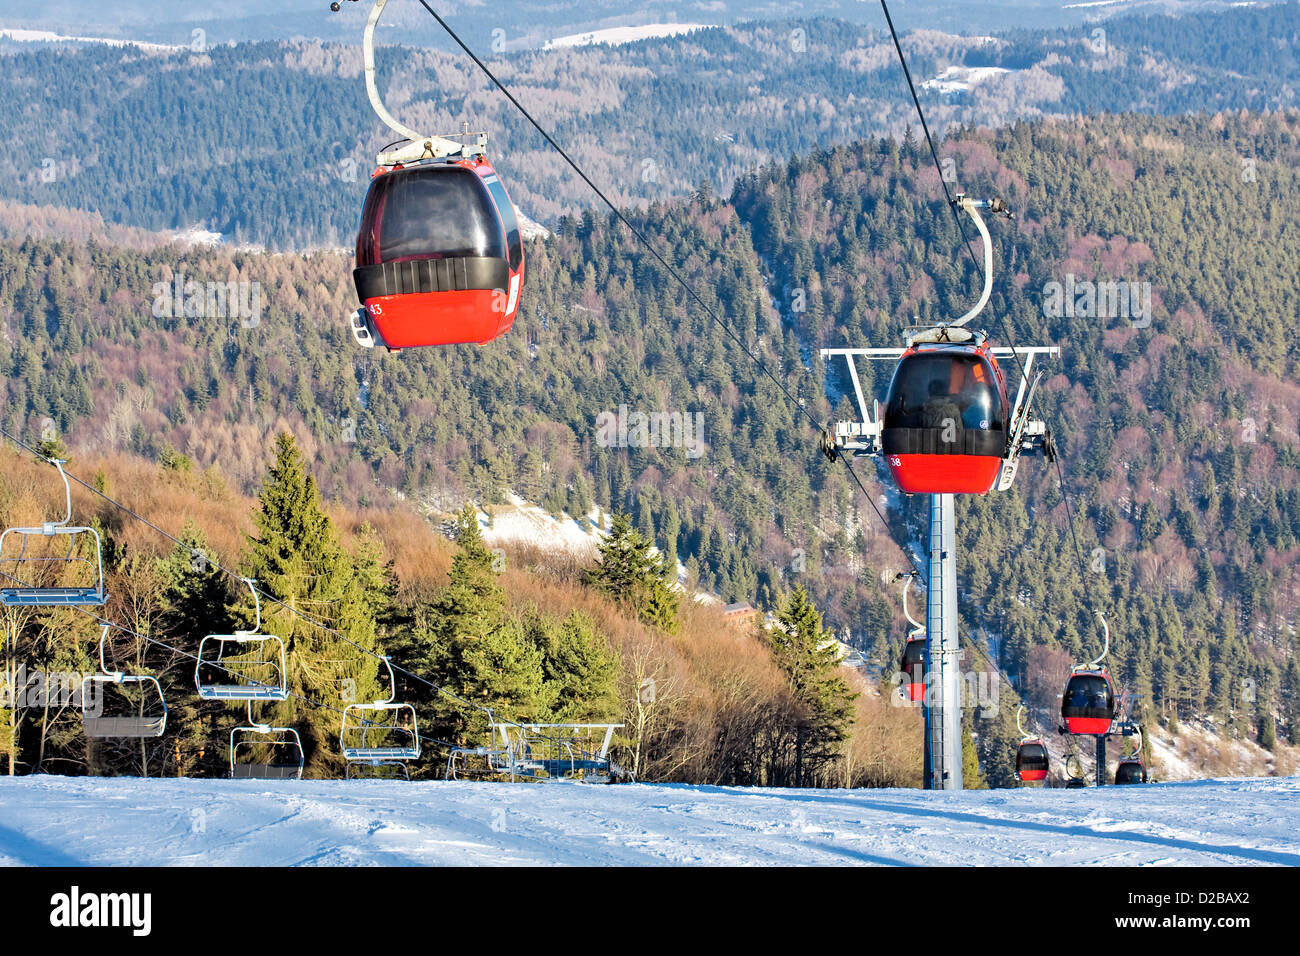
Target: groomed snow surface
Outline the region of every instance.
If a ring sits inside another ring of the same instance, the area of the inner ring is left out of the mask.
[[[1162,865],[1300,865],[1300,778],[1206,781],[1119,788],[928,793],[909,790],[776,790],[671,785],[503,784],[462,782],[330,781],[275,782],[34,776],[0,779],[0,863],[11,865],[661,865]]]

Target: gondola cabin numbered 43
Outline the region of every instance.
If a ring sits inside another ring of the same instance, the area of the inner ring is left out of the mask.
[[[484,156],[450,158],[376,169],[364,206],[356,249],[355,287],[373,336],[392,351],[407,347],[490,342],[511,329],[518,309],[524,271],[524,254],[517,214],[498,175]]]
[[[400,123],[385,107],[376,84],[374,33],[388,0],[375,0],[362,39],[364,74],[369,102],[379,120],[401,138],[379,153],[362,212],[353,278],[361,308],[351,315],[351,332],[361,347],[383,346],[392,351],[412,347],[490,342],[510,330],[517,314],[524,277],[524,257],[519,217],[498,174],[486,157],[486,133],[469,133],[469,126],[450,136],[429,135]]]
[[[966,327],[989,303],[993,282],[991,239],[979,209],[990,209],[1002,216],[1010,213],[1000,200],[972,200],[960,193],[954,203],[968,214],[977,227],[984,245],[984,287],[979,301],[966,314],[949,323],[910,330],[903,348],[882,347],[822,349],[822,358],[844,357],[860,417],[858,421],[839,421],[823,440],[823,448],[870,456],[883,455],[898,489],[907,494],[984,494],[992,490],[1004,491],[1012,487],[1023,453],[1040,454],[1050,462],[1055,460],[1055,444],[1043,421],[1030,418],[1033,400],[1041,375],[1030,377],[1035,356],[1060,354],[1058,347],[994,347],[985,332]],[[883,412],[877,399],[869,407],[856,362],[861,358],[897,361]],[[1013,398],[997,357],[1014,357],[1018,368],[1018,385]]]
[[[1005,379],[995,357],[980,336],[972,344],[916,343],[905,351],[895,371],[887,399],[882,432],[883,452],[898,487],[906,493],[986,493],[994,486],[1007,453],[1008,433],[1008,405]]]

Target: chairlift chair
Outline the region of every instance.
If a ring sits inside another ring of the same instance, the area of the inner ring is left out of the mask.
[[[305,763],[305,756],[298,730],[291,727],[279,727],[255,720],[252,714],[253,700],[248,703],[248,725],[233,727],[230,736],[230,765],[231,779],[302,779]],[[260,747],[268,748],[268,759],[254,759],[247,762],[239,762],[240,753]],[[270,759],[274,755],[279,755],[281,759]]]
[[[165,697],[160,684],[155,677],[146,675],[127,675],[122,672],[109,671],[106,664],[105,645],[110,624],[103,624],[99,646],[100,673],[86,676],[83,680],[81,690],[83,729],[86,736],[92,738],[125,738],[144,739],[161,737],[165,731],[168,713]],[[109,686],[125,689],[126,685],[137,685],[145,697],[156,697],[157,705],[151,709],[153,713],[142,713],[146,709],[141,702],[139,714],[108,714],[104,704],[105,692]],[[102,688],[92,704],[91,688],[95,686]]]
[[[382,779],[387,780],[398,779],[407,781],[411,780],[409,768],[405,762],[398,760],[377,760],[349,760],[346,765],[345,778],[349,780],[372,779]]]
[[[287,675],[284,642],[278,636],[260,634],[260,599],[253,579],[244,579],[255,600],[256,625],[252,631],[237,631],[233,634],[214,634],[205,636],[200,643],[195,672],[196,689],[200,698],[206,700],[243,701],[280,701],[288,698]],[[257,659],[247,660],[251,651],[229,654],[228,648],[249,647]],[[267,671],[273,675],[269,680]]]
[[[421,749],[416,712],[413,705],[395,702],[395,678],[390,659],[386,656],[382,659],[390,675],[390,693],[387,698],[365,703],[347,705],[344,709],[340,734],[340,746],[345,759],[351,761],[399,761],[419,759]]]
[[[48,586],[43,582],[0,589],[0,605],[14,607],[88,607],[103,606],[106,601],[102,554],[102,540],[97,530],[87,526],[71,526],[72,512],[70,483],[63,466],[67,462],[62,459],[51,459],[65,485],[66,512],[63,520],[43,523],[40,527],[16,527],[0,532],[0,568],[7,565],[20,573],[6,576],[21,581],[27,577],[21,569],[43,569],[47,572],[83,567],[92,572],[94,587]],[[68,549],[63,555],[29,554],[29,548],[34,538],[51,539],[58,535],[68,536]],[[93,539],[94,559],[77,556],[78,542]],[[15,538],[21,542],[17,555],[5,557],[5,542]]]

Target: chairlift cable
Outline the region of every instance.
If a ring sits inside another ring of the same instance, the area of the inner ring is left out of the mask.
[[[254,587],[257,595],[290,612],[301,620],[339,639],[360,651],[382,662],[385,656],[361,646],[342,633],[261,589]],[[65,474],[69,478],[110,504],[179,546],[186,548],[190,547],[182,540],[77,476],[65,470]],[[439,685],[399,665],[393,664],[396,670],[464,706],[487,712],[483,706],[467,700]],[[0,435],[42,460],[49,461],[46,456],[0,427]],[[218,561],[209,559],[212,565],[223,573],[245,583],[248,578],[224,566]],[[185,654],[197,660],[197,656]]]

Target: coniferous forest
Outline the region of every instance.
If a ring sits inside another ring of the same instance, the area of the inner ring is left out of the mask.
[[[0,428],[70,458],[73,472],[182,537],[175,547],[79,488],[73,506],[103,533],[112,613],[182,649],[255,620],[242,575],[276,598],[260,615],[285,640],[290,695],[264,717],[301,731],[310,776],[339,775],[338,713],[315,706],[383,697],[388,679],[369,650],[511,720],[623,722],[614,753],[638,779],[799,786],[916,785],[920,774],[919,716],[888,688],[906,630],[895,579],[924,541],[924,502],[900,495],[870,460],[853,464],[872,501],[818,449],[818,423],[857,418],[845,367],[820,358],[820,348],[897,344],[904,328],[960,316],[980,287],[882,37],[812,20],[797,51],[784,25],[749,25],[668,41],[568,54],[567,82],[589,86],[577,107],[542,53],[518,56],[507,79],[533,96],[566,141],[591,147],[593,172],[745,347],[711,321],[616,220],[591,209],[554,157],[434,53],[409,52],[389,98],[419,116],[446,115],[450,99],[492,120],[516,202],[549,227],[527,239],[527,281],[515,329],[490,347],[361,351],[349,335],[352,255],[324,248],[350,240],[371,141],[347,118],[366,115],[353,50],[308,44],[249,44],[192,54],[0,51],[19,79],[0,106],[4,239],[0,244]],[[959,501],[961,635],[971,661],[998,674],[999,706],[972,712],[971,779],[1012,786],[1016,704],[1049,715],[1070,666],[1097,654],[1096,608],[1108,614],[1115,679],[1139,695],[1140,719],[1170,729],[1195,719],[1268,748],[1299,744],[1300,370],[1290,305],[1300,294],[1300,113],[1289,103],[1296,68],[1289,44],[1252,45],[1259,30],[1294,37],[1300,13],[1290,4],[1189,19],[1198,29],[1170,31],[1159,17],[1125,20],[1099,52],[1089,34],[1024,30],[981,44],[922,37],[914,67],[928,77],[952,63],[1021,71],[1017,80],[932,99],[947,179],[965,193],[1006,198],[1016,218],[992,226],[997,274],[987,324],[997,342],[1056,345],[1036,401],[1061,450],[1061,471],[1029,459],[1013,490]],[[197,699],[192,661],[119,634],[113,655],[159,676],[173,708],[163,742],[112,744],[85,739],[73,708],[1,709],[0,754],[10,772],[221,776],[240,709]],[[8,684],[22,661],[47,673],[95,669],[99,629],[66,614],[5,609],[0,619]],[[607,536],[589,559],[522,548],[499,555],[484,543],[481,524],[513,494]],[[402,672],[396,682],[434,744],[419,773],[439,777],[448,748],[482,740],[487,718]],[[57,474],[10,448],[0,471],[0,525],[37,522],[61,505]],[[95,127],[97,148],[76,167],[29,165],[57,142],[16,148],[12,134],[88,73],[97,77],[65,100],[65,131]],[[683,447],[604,447],[597,422],[618,410],[697,416],[703,425],[701,454]],[[170,242],[156,232],[201,223],[237,241],[212,248]],[[771,612],[769,622],[736,628],[694,592]],[[1114,283],[1135,290],[1122,311],[1071,292]],[[746,91],[706,84],[681,61],[722,69]],[[882,397],[892,366],[862,364],[864,391]],[[54,208],[47,236],[23,235],[32,204]],[[865,670],[839,668],[831,636],[863,654]],[[748,350],[776,374],[797,405],[757,370]],[[801,92],[830,86],[854,92],[831,101]],[[189,143],[189,162],[163,148],[179,138]],[[436,91],[410,79],[432,73],[446,80]]]
[[[464,500],[490,506],[511,490],[559,515],[585,516],[593,505],[627,514],[633,531],[684,562],[692,584],[775,611],[802,585],[831,628],[888,674],[902,633],[892,575],[905,561],[841,470],[818,457],[815,435],[714,324],[681,303],[655,263],[605,218],[590,213],[559,222],[552,238],[529,244],[529,289],[517,328],[494,348],[375,354],[355,351],[342,320],[351,302],[344,257],[111,248],[38,240],[4,246],[2,286],[8,314],[5,430],[33,437],[46,419],[71,447],[96,456],[127,452],[164,463],[179,455],[236,494],[258,494],[276,434],[292,431],[325,500],[363,512]],[[1018,342],[1051,341],[1063,346],[1039,398],[1062,447],[1065,485],[1039,462],[1027,462],[1015,490],[962,502],[964,634],[988,649],[1024,695],[1056,693],[1037,675],[1081,658],[1096,641],[1087,601],[1106,601],[1117,677],[1144,694],[1149,719],[1172,722],[1209,714],[1241,735],[1263,740],[1297,733],[1292,629],[1297,603],[1294,557],[1300,517],[1296,470],[1295,346],[1270,303],[1295,295],[1295,237],[1285,227],[1294,206],[1297,116],[1245,114],[1176,119],[1123,116],[960,132],[945,143],[970,189],[1003,194],[1021,215],[994,239],[1005,270],[992,304]],[[934,176],[913,140],[840,147],[744,176],[727,200],[703,191],[689,202],[652,205],[638,221],[818,418],[848,417],[842,369],[821,363],[817,347],[888,342],[902,325],[959,313],[975,282],[952,253],[961,240],[934,194]],[[703,413],[705,454],[693,459],[682,449],[601,449],[594,440],[598,414],[620,406]],[[154,315],[155,284],[188,279],[260,282],[267,298],[260,320]],[[1044,287],[1069,275],[1152,283],[1152,319],[1046,314]],[[434,660],[448,627],[429,618],[407,631],[411,660]],[[921,539],[919,503],[894,499],[886,512],[897,540]],[[511,618],[540,648],[551,629],[583,642],[587,624]],[[1067,530],[1063,492],[1079,517],[1081,568]],[[371,558],[362,595],[330,602],[371,601],[382,577]],[[549,691],[533,681],[520,700],[543,708]],[[867,469],[868,487],[885,496],[887,486]],[[491,587],[480,597],[505,614]],[[356,611],[371,629],[381,613]],[[333,551],[300,539],[313,555]]]

